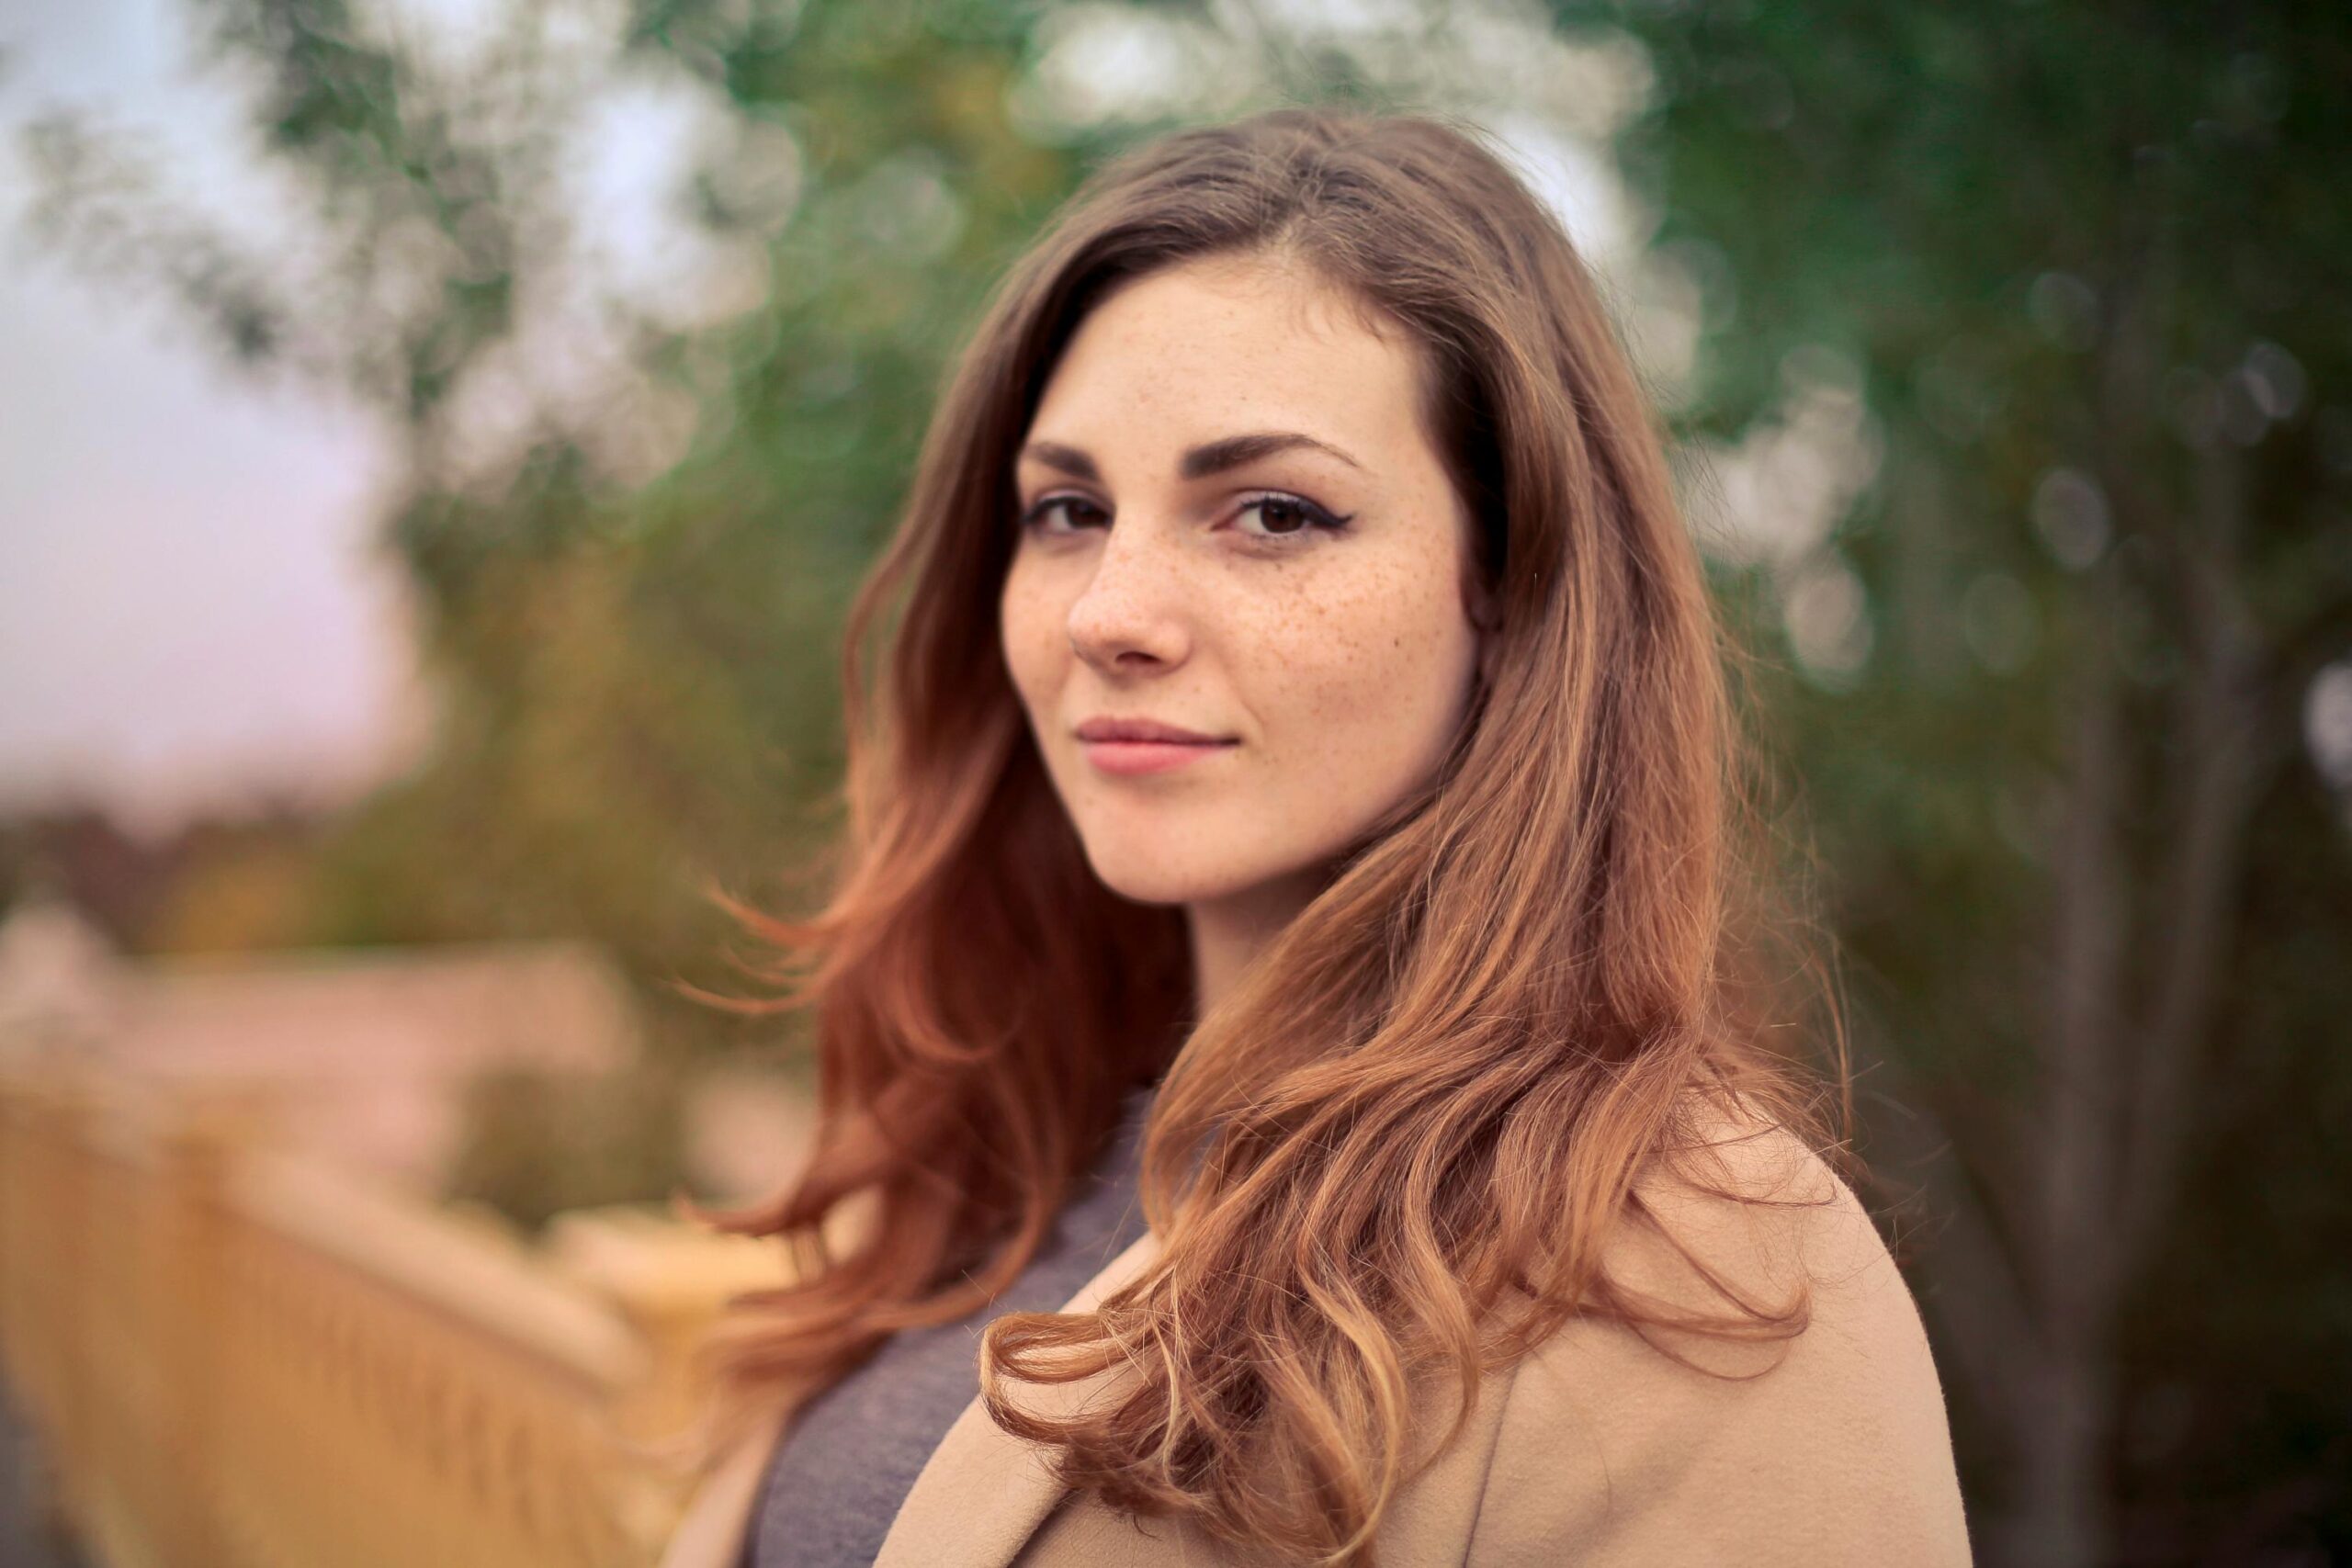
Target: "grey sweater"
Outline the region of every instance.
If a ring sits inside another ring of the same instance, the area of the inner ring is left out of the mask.
[[[864,1364],[803,1407],[772,1459],[746,1544],[744,1568],[869,1568],[904,1498],[933,1449],[976,1393],[978,1335],[995,1316],[1009,1311],[1055,1311],[1146,1231],[1136,1193],[1142,1124],[1151,1100],[1148,1089],[1131,1096],[1112,1143],[1093,1175],[1076,1190],[1037,1256],[1004,1293],[972,1316],[954,1324],[898,1334]]]

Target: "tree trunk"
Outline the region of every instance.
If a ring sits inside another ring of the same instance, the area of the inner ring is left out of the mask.
[[[2129,1267],[2116,1252],[2115,1194],[2120,1152],[2118,1004],[2127,938],[2127,871],[2117,830],[2129,774],[2122,729],[2120,672],[2105,632],[2120,588],[2111,560],[2099,567],[2091,586],[2094,632],[2076,651],[2074,756],[2058,848],[2050,1026],[2044,1036],[2041,1136],[2036,1144],[2039,1222],[2028,1237],[2041,1321],[2040,1351],[2027,1396],[2013,1406],[2021,1488],[2010,1547],[2021,1568],[2089,1568],[2103,1558],[2108,1537],[2106,1464],[2114,1380],[2109,1338],[2117,1287]]]

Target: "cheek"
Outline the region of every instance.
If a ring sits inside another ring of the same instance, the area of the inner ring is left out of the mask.
[[[1034,573],[1023,571],[1017,562],[1008,575],[998,604],[1000,642],[1010,674],[1023,703],[1033,705],[1056,683],[1063,617],[1058,616]]]
[[[1423,769],[1453,733],[1475,660],[1475,643],[1453,574],[1417,561],[1351,574],[1291,616],[1263,644],[1258,683],[1290,721],[1285,752],[1292,763],[1315,772],[1367,773],[1394,786],[1396,775]]]

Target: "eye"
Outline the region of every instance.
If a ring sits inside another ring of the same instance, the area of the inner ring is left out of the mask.
[[[1269,491],[1246,497],[1239,514],[1259,513],[1262,532],[1243,531],[1246,537],[1260,539],[1294,537],[1319,531],[1342,532],[1354,514],[1336,515],[1312,501],[1287,492]]]
[[[1351,520],[1352,514],[1338,515],[1308,499],[1286,492],[1270,491],[1245,497],[1238,515],[1260,514],[1260,528],[1242,530],[1246,537],[1261,540],[1293,538],[1317,531],[1340,532]],[[1083,496],[1064,492],[1046,495],[1032,502],[1020,516],[1020,525],[1025,530],[1054,536],[1065,536],[1108,522],[1107,511]],[[1062,513],[1062,526],[1049,525],[1056,513]]]
[[[1068,493],[1043,496],[1031,504],[1021,515],[1020,524],[1023,528],[1054,535],[1067,534],[1085,525],[1082,519],[1090,514],[1098,518],[1103,516],[1102,509],[1080,496]],[[1046,521],[1055,511],[1063,511],[1069,528],[1049,528],[1043,526]]]

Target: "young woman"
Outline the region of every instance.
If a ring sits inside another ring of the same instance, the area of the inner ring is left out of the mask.
[[[1288,110],[1162,137],[1098,173],[1005,281],[938,408],[904,520],[852,618],[847,859],[828,907],[807,922],[742,915],[800,962],[784,1004],[812,1009],[823,1074],[820,1146],[790,1192],[729,1225],[800,1244],[802,1283],[740,1303],[725,1341],[730,1388],[760,1418],[715,1472],[671,1546],[671,1568],[1273,1563],[1946,1566],[1969,1557],[1940,1390],[1914,1303],[1856,1197],[1822,1159],[1821,1100],[1736,1006],[1733,733],[1715,623],[1651,416],[1588,275],[1555,220],[1475,138],[1434,119]],[[883,665],[869,694],[857,652],[888,616]],[[854,1213],[855,1244],[829,1256],[820,1231]]]

